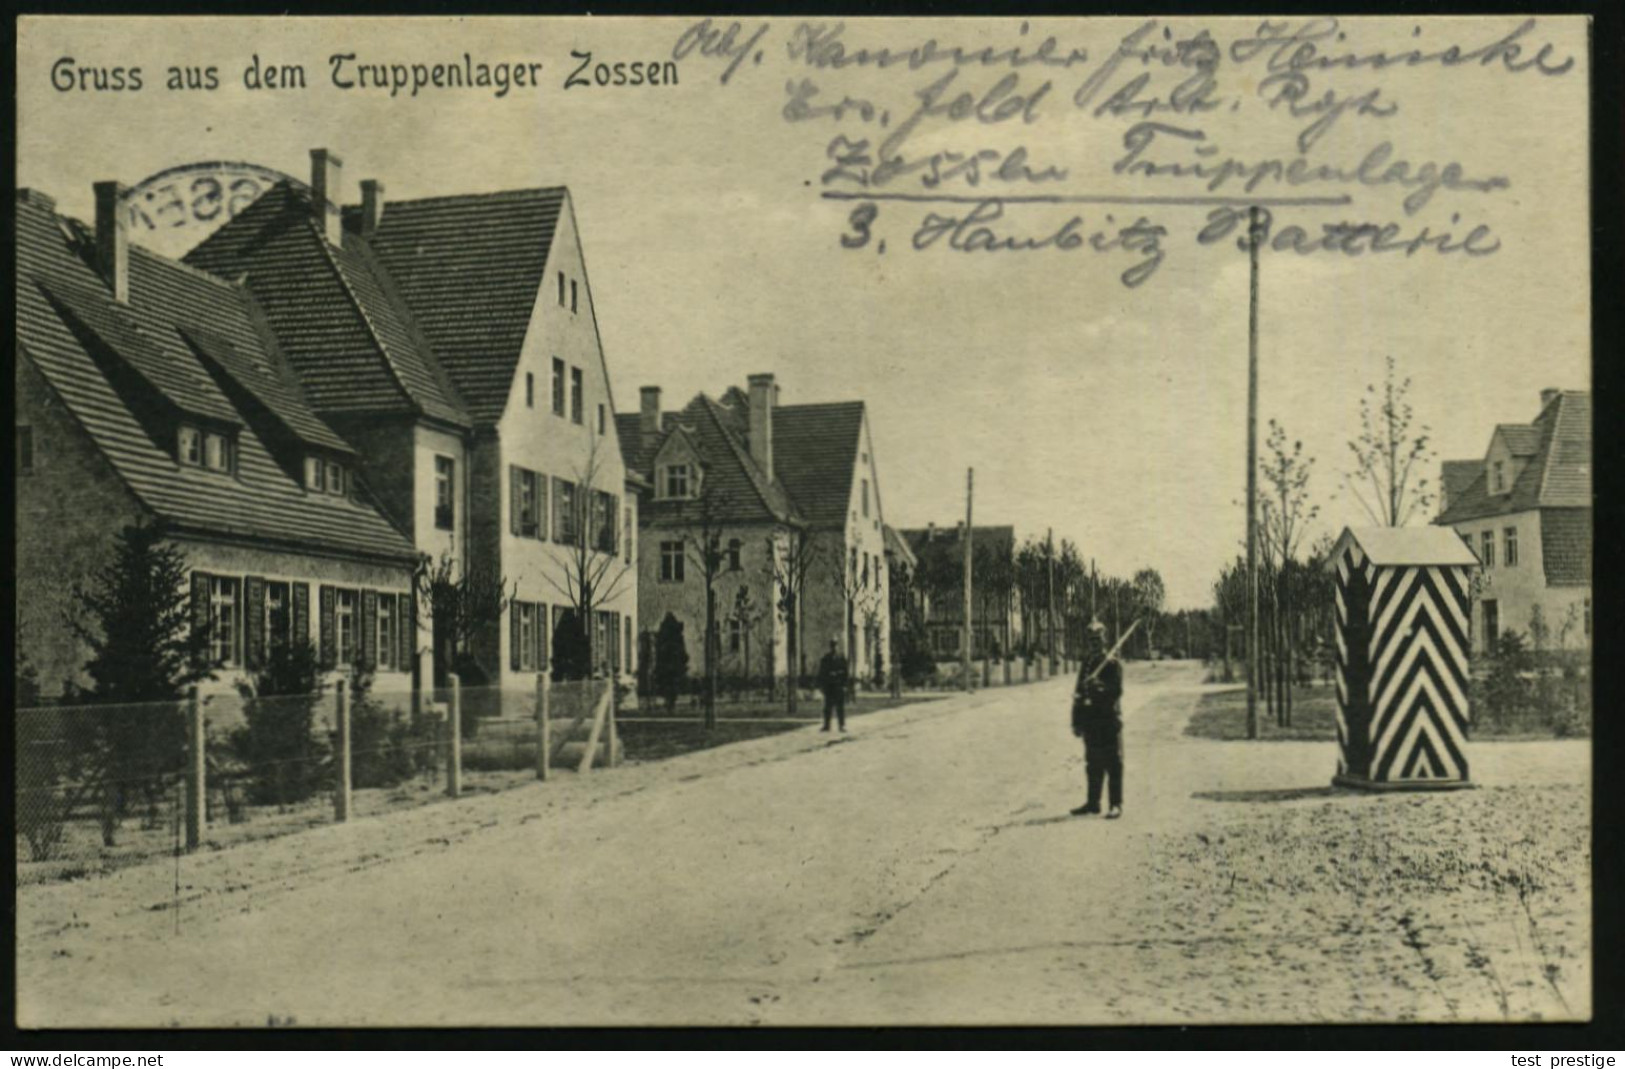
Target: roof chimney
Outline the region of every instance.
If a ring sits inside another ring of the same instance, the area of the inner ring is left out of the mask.
[[[934,542],[936,535],[936,530],[934,521],[928,521],[926,536],[926,543]]]
[[[775,477],[773,459],[772,438],[773,430],[772,423],[773,411],[777,403],[778,388],[773,373],[748,375],[750,408],[749,415],[749,445],[751,457],[771,481]]]
[[[661,428],[661,386],[645,386],[640,388],[640,409],[639,424],[640,436],[651,437],[658,434]]]
[[[370,239],[378,228],[384,205],[385,188],[382,182],[375,179],[365,179],[360,184],[362,197],[361,228],[362,236]]]
[[[1541,407],[1542,411],[1552,403],[1559,395],[1561,391],[1556,388],[1545,388],[1540,391]]]
[[[312,209],[328,243],[335,245],[342,245],[342,215],[337,199],[340,194],[340,184],[342,161],[326,149],[319,148],[310,150]]]
[[[96,265],[118,303],[128,303],[128,239],[121,207],[125,187],[117,181],[102,181],[94,184],[95,208],[95,243]]]

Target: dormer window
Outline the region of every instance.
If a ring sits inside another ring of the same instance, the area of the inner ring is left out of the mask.
[[[233,470],[233,441],[228,435],[214,432],[206,432],[189,425],[182,425],[179,429],[177,439],[177,460],[183,465],[228,473]]]
[[[1505,466],[1504,461],[1495,461],[1492,465],[1492,482],[1493,492],[1497,494],[1504,493],[1506,489]]]
[[[690,466],[685,463],[667,465],[665,469],[664,494],[665,498],[686,498],[690,496]]]
[[[305,484],[308,491],[342,497],[347,494],[348,473],[344,466],[338,462],[315,456],[307,456],[305,462]]]

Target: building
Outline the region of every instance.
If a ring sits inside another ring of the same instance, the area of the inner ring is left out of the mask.
[[[899,532],[917,560],[916,597],[930,649],[939,660],[953,660],[962,655],[964,614],[963,577],[963,523],[954,528],[941,529],[933,525]],[[976,526],[972,528],[973,625],[972,658],[1008,656],[1022,640],[1021,605],[1014,572],[1015,532],[1011,526]]]
[[[1483,459],[1445,461],[1441,473],[1441,510],[1434,523],[1453,527],[1478,557],[1482,567],[1472,621],[1474,652],[1490,650],[1503,632],[1516,631],[1528,636],[1537,607],[1555,646],[1584,647],[1591,643],[1592,552],[1591,403],[1588,391],[1542,390],[1539,412],[1529,424],[1501,424],[1493,430]]]
[[[667,614],[684,624],[692,673],[702,671],[706,612],[705,545],[716,546],[718,567],[712,584],[722,673],[777,678],[790,670],[792,645],[798,672],[809,672],[832,637],[845,649],[856,677],[873,681],[883,670],[890,633],[882,504],[867,414],[863,402],[784,405],[773,374],[750,375],[747,391],[732,386],[717,399],[699,393],[681,411],[663,412],[659,387],[643,387],[639,413],[616,420],[623,456],[652,489],[640,512],[639,613],[647,646]],[[800,587],[792,609],[787,611],[786,587]]]
[[[218,677],[205,689],[229,691],[259,667],[277,635],[313,642],[330,668],[361,661],[376,670],[379,692],[410,687],[413,545],[389,518],[364,476],[362,454],[320,413],[248,289],[130,245],[124,229],[116,183],[100,183],[93,226],[59,215],[50,196],[23,189],[16,198],[14,405],[16,418],[16,615],[19,657],[32,665],[47,697],[89,683],[82,670],[89,654],[74,634],[65,611],[71,591],[107,563],[118,531],[129,523],[162,523],[190,566],[194,615],[210,622]]]

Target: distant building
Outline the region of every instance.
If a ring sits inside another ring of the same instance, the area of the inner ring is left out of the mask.
[[[963,523],[951,529],[933,526],[899,531],[917,560],[916,596],[930,649],[939,660],[951,660],[961,655],[963,622]],[[1020,594],[1014,581],[1015,531],[1011,526],[975,526],[973,532],[973,612],[972,658],[1007,655],[1022,641]],[[990,588],[977,585],[975,563],[989,557],[999,559],[1007,590],[1000,598],[988,598],[978,591]]]
[[[659,387],[643,387],[639,415],[618,416],[616,424],[627,465],[652,488],[640,509],[639,593],[645,655],[652,649],[654,635],[668,613],[683,624],[693,674],[704,670],[705,583],[697,554],[704,526],[715,529],[724,557],[714,588],[722,673],[777,678],[789,671],[790,619],[782,612],[780,575],[800,552],[811,562],[795,612],[800,672],[811,671],[832,637],[848,654],[855,677],[871,681],[884,662],[891,629],[882,503],[866,408],[862,402],[785,405],[773,374],[750,375],[747,390],[731,386],[718,399],[700,393],[678,412],[662,411]]]
[[[1527,634],[1536,607],[1550,630],[1552,645],[1589,646],[1592,629],[1592,567],[1591,400],[1588,391],[1542,390],[1540,410],[1531,424],[1500,424],[1493,430],[1483,459],[1444,461],[1441,473],[1441,511],[1434,523],[1454,528],[1481,561],[1480,588],[1472,614],[1474,651],[1491,649],[1501,633],[1512,630]]]

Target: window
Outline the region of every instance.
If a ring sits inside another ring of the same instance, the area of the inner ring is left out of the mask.
[[[396,629],[396,596],[392,593],[382,593],[377,596],[376,642],[376,667],[381,670],[394,668],[397,652]]]
[[[571,420],[578,425],[583,423],[583,374],[580,368],[571,367],[570,371],[571,393]]]
[[[634,540],[634,519],[632,506],[630,502],[624,512],[624,524],[623,545],[625,562],[629,564],[633,562]]]
[[[729,652],[736,654],[741,652],[743,645],[743,638],[744,628],[743,623],[738,617],[730,617],[728,621],[728,634]]]
[[[869,583],[870,561],[869,554],[862,554],[861,577],[861,583],[863,588],[867,589]]]
[[[552,410],[555,415],[563,416],[565,412],[565,365],[562,359],[554,358],[552,362]]]
[[[239,579],[224,577],[209,577],[209,613],[211,654],[214,661],[224,666],[235,666],[238,660],[238,647],[240,594]]]
[[[1496,599],[1483,599],[1482,604],[1485,652],[1491,652],[1499,639],[1499,628],[1498,603]]]
[[[571,278],[570,283],[570,308],[573,313],[577,312],[578,308],[577,295],[577,281]]]
[[[669,498],[685,498],[690,496],[689,485],[689,466],[685,464],[673,464],[667,466],[665,470],[665,490],[664,497]]]
[[[21,474],[32,474],[34,470],[34,455],[32,431],[31,426],[21,425],[16,428],[16,445],[17,471]]]
[[[618,502],[615,496],[603,491],[594,491],[594,545],[597,550],[613,556],[617,549],[616,541],[618,520]]]
[[[600,436],[605,435],[607,426],[606,407],[604,404],[597,405],[597,431]]]
[[[1481,533],[1481,563],[1486,568],[1493,568],[1495,564],[1495,548],[1494,533],[1491,529]]]
[[[542,533],[540,517],[541,494],[544,483],[537,473],[514,466],[512,482],[514,496],[513,507],[515,511],[511,532],[524,537],[539,537]]]
[[[325,489],[324,473],[326,469],[324,462],[319,458],[308,455],[305,460],[305,484],[308,489],[321,492]]]
[[[518,669],[522,671],[535,671],[537,667],[536,659],[538,647],[536,630],[538,621],[538,606],[532,603],[515,603],[514,607],[518,615],[517,620],[518,634],[517,661]]]
[[[265,586],[264,619],[265,652],[292,640],[292,616],[289,584],[282,582],[267,582]]]
[[[565,300],[566,282],[564,273],[561,271],[557,273],[558,295],[558,303],[562,308],[565,304]]]
[[[865,518],[870,517],[870,504],[869,483],[867,479],[862,479],[862,513]]]
[[[328,461],[326,465],[327,471],[326,479],[328,493],[341,496],[345,494],[345,469],[336,462]]]
[[[1516,526],[1504,528],[1503,534],[1504,542],[1504,563],[1506,567],[1515,567],[1518,563],[1518,534]]]
[[[1493,465],[1493,492],[1498,494],[1504,492],[1505,488],[1505,479],[1504,462],[1500,461],[1495,461]]]
[[[661,541],[660,546],[660,582],[680,583],[684,582],[684,568],[685,560],[683,543],[679,541]]]
[[[554,541],[564,544],[575,544],[578,524],[576,494],[576,488],[574,484],[561,479],[554,479],[554,512],[553,533]]]
[[[187,426],[180,426],[178,434],[178,458],[180,463],[192,466],[202,466],[203,460],[202,433],[195,428]]]
[[[858,572],[858,551],[855,546],[851,548],[849,556],[849,569],[848,574],[850,578],[856,579]]]
[[[727,570],[737,572],[741,570],[741,540],[733,539],[728,542],[727,553]]]
[[[232,467],[231,462],[231,444],[230,439],[222,435],[210,433],[205,436],[205,463],[209,469],[219,471],[230,471]]]
[[[526,372],[525,377],[525,395],[527,408],[534,408],[534,375],[530,372]]]
[[[358,596],[356,590],[335,589],[334,611],[336,643],[335,647],[337,664],[348,665],[354,662],[358,653],[357,642],[357,622]]]
[[[435,456],[435,507],[434,522],[437,529],[454,530],[455,508],[455,462],[451,457]]]

